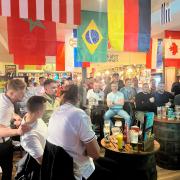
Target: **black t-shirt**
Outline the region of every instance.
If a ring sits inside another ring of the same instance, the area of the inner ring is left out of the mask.
[[[153,95],[149,93],[146,94],[142,92],[141,92],[137,94],[135,98],[136,108],[137,111],[143,111],[154,112],[156,111],[156,107],[155,103],[151,103],[149,99],[153,97]]]
[[[153,94],[155,98],[155,103],[157,107],[164,106],[166,106],[164,105],[170,101],[170,99],[174,99],[174,97],[170,92],[164,91],[164,93],[160,94],[162,93],[156,92]]]
[[[174,83],[173,83],[171,91],[175,93],[174,94],[175,96],[179,94],[180,94],[180,83],[178,82]]]

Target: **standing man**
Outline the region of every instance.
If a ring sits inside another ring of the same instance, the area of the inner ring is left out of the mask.
[[[23,97],[25,93],[26,85],[22,80],[18,79],[13,79],[9,81],[7,85],[7,89],[6,93],[4,93],[0,94],[0,128],[6,128],[7,131],[9,131],[9,134],[4,134],[3,136],[4,138],[1,137],[0,140],[0,165],[2,168],[3,173],[2,174],[2,180],[11,180],[12,172],[12,167],[13,167],[12,163],[13,157],[13,149],[12,142],[10,137],[6,137],[4,136],[10,135],[12,136],[18,134],[18,132],[19,131],[15,131],[9,129],[11,120],[15,119],[19,123],[21,119],[20,118],[17,114],[14,113],[14,103],[22,100]],[[6,129],[2,129],[3,131]],[[20,135],[21,133],[21,132],[19,133]]]
[[[39,95],[39,96],[43,95],[45,91],[44,88],[44,83],[46,79],[44,78],[46,77],[39,77],[39,84],[35,89],[35,95]]]
[[[45,92],[43,96],[46,100],[46,109],[44,114],[42,118],[44,121],[44,122],[48,124],[50,118],[52,113],[53,113],[54,109],[56,109],[60,104],[61,103],[57,100],[56,96],[57,90],[57,83],[56,81],[51,79],[47,79],[44,83],[44,88]]]

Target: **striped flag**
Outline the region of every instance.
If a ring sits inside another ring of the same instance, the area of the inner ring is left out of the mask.
[[[57,22],[71,24],[79,25],[81,23],[80,22],[81,0],[0,0],[0,16],[6,16],[10,17],[21,18],[37,20],[44,20]]]
[[[151,38],[150,48],[147,54],[146,59],[146,67],[150,69],[162,69],[163,67],[163,40],[161,39],[157,39],[153,38],[152,40]]]
[[[145,52],[149,49],[150,41],[151,18],[151,0],[108,0],[108,32],[110,43],[113,49],[120,51],[136,51]]]

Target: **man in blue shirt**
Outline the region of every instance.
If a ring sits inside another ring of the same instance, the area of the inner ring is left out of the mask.
[[[118,84],[116,83],[112,83],[111,86],[112,93],[111,91],[107,96],[107,105],[109,108],[109,110],[105,113],[104,118],[105,120],[109,120],[110,121],[112,117],[116,115],[120,115],[121,117],[125,119],[125,123],[130,127],[131,123],[131,120],[129,114],[125,111],[123,109],[124,101],[124,97],[123,92],[122,94],[119,90],[118,92]]]

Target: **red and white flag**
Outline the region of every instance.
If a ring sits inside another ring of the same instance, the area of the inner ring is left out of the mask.
[[[180,65],[180,39],[174,39],[168,38],[170,39],[164,39],[165,51],[165,65],[166,67],[171,66],[178,67],[179,69]]]
[[[0,0],[0,16],[6,16],[10,17],[21,18],[37,20],[44,20],[57,22],[75,25],[79,25],[80,24],[80,20],[81,14],[80,15],[81,9],[81,0]]]

